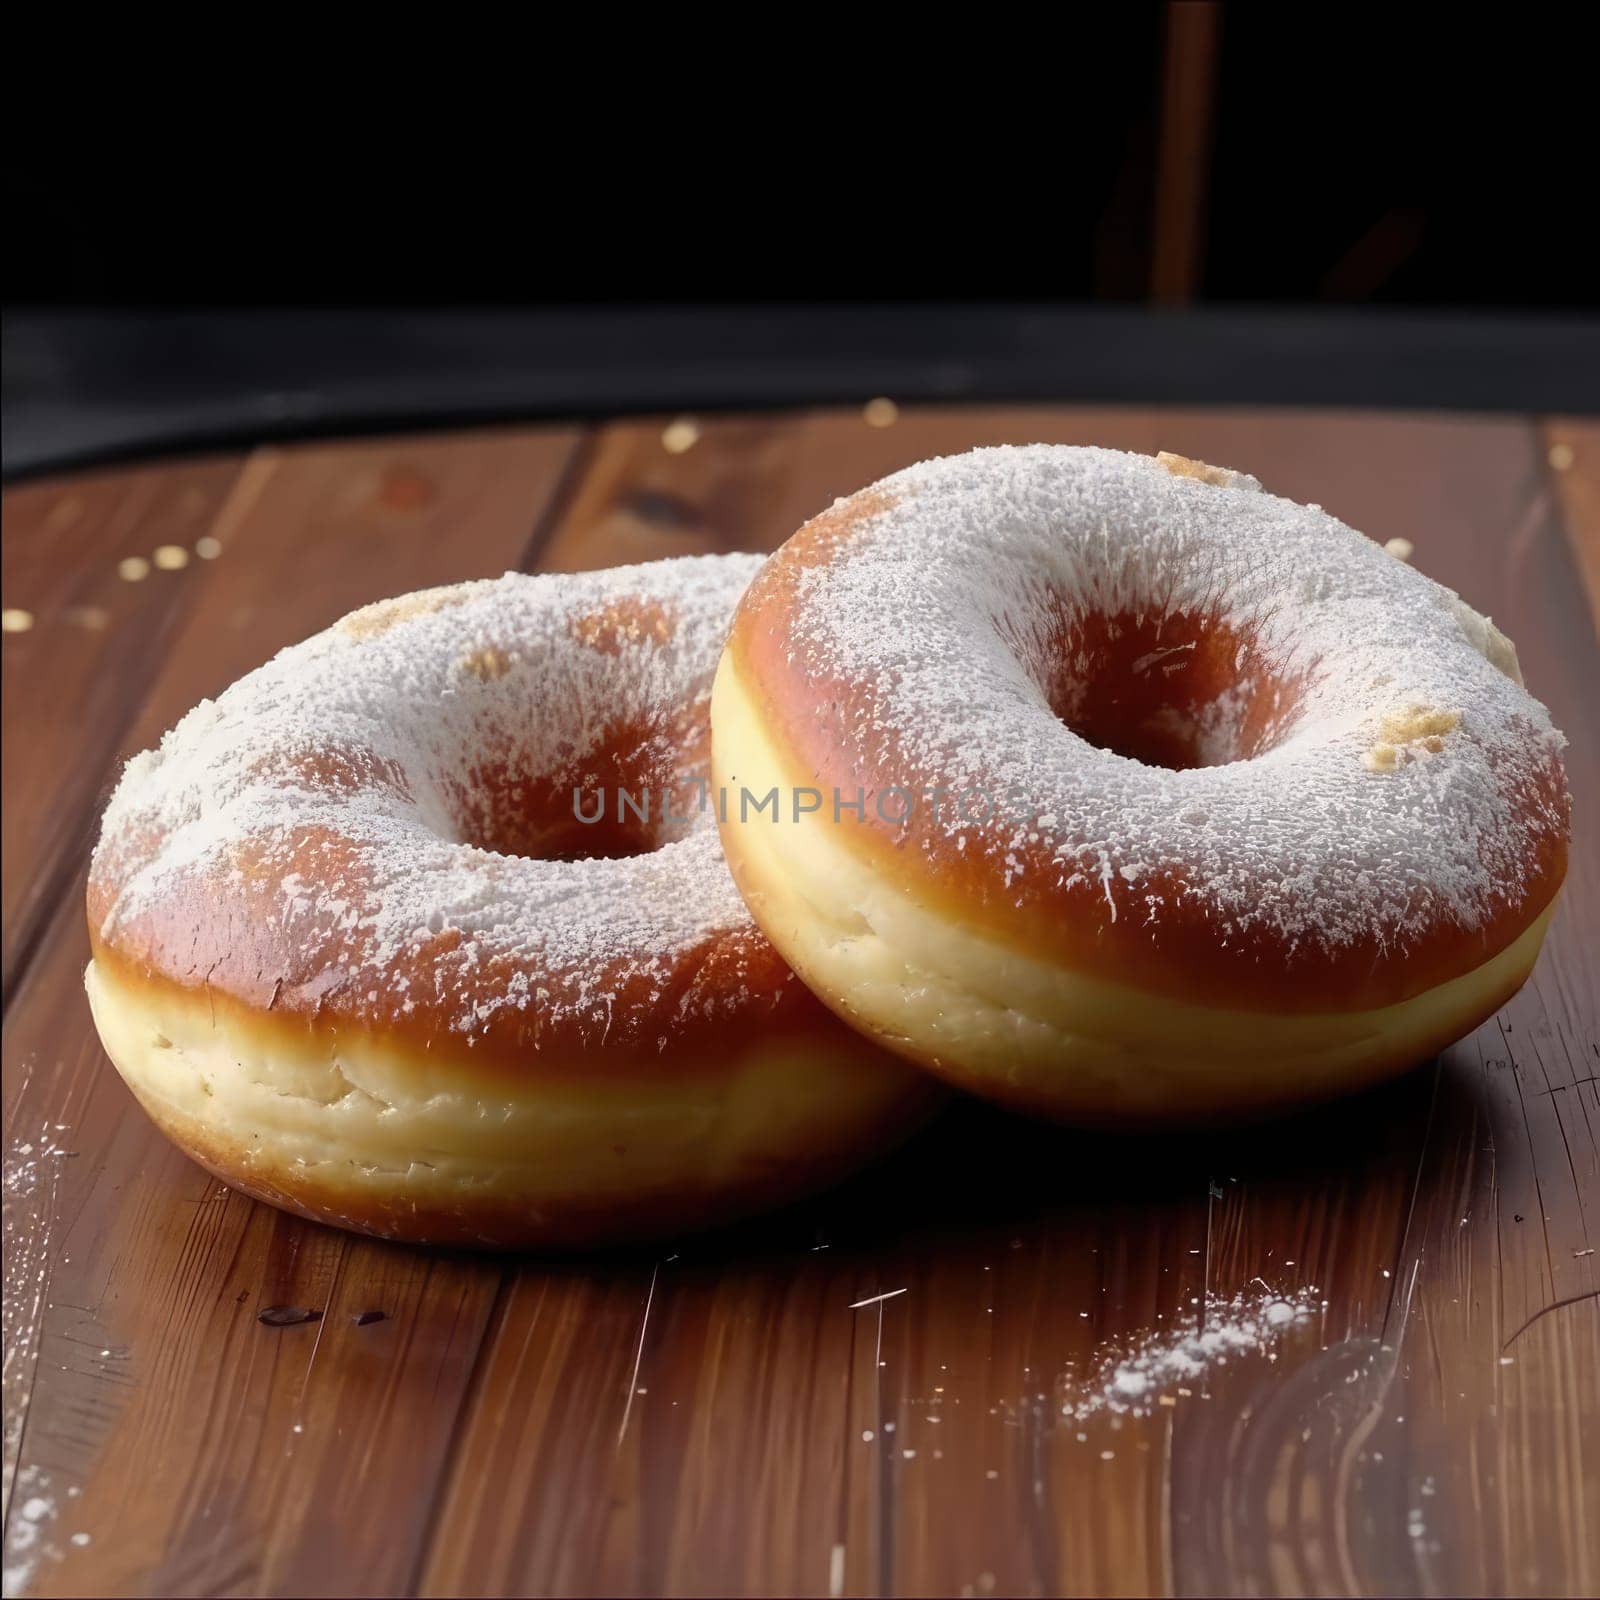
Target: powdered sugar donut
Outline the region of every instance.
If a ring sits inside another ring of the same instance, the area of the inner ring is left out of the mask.
[[[1142,1120],[1276,1106],[1358,1085],[1424,1057],[1492,1013],[1527,977],[1565,870],[1568,808],[1558,732],[1521,684],[1511,643],[1455,596],[1322,511],[1268,495],[1252,477],[1175,458],[1039,445],[985,450],[908,469],[832,507],[781,548],[741,603],[713,693],[714,772],[735,796],[722,831],[735,876],[764,931],[809,984],[851,1023],[960,1085],[1068,1117]]]
[[[704,787],[710,681],[731,613],[759,558],[697,558],[564,578],[509,575],[367,607],[248,675],[130,763],[107,811],[89,882],[90,996],[104,1046],[155,1121],[211,1171],[258,1196],[310,1216],[397,1237],[485,1244],[564,1243],[702,1225],[822,1182],[901,1132],[922,1097],[921,1075],[846,1029],[808,994],[752,924],[725,868]]]

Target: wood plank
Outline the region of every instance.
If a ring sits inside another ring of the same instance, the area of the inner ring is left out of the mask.
[[[1191,305],[1201,290],[1205,269],[1205,224],[1209,210],[1222,17],[1219,5],[1172,5],[1165,8],[1165,36],[1162,57],[1162,88],[1150,268],[1150,297],[1157,306]]]
[[[1545,423],[1542,431],[1546,452],[1566,527],[1587,591],[1592,616],[1600,627],[1600,419],[1552,418]]]
[[[4,491],[5,536],[0,574],[5,609],[23,614],[0,639],[4,665],[0,697],[6,736],[0,756],[3,858],[0,874],[0,972],[8,994],[19,955],[30,946],[73,865],[102,794],[112,753],[160,664],[173,627],[192,601],[203,565],[194,548],[241,488],[239,459],[117,469],[29,483]],[[165,562],[182,560],[183,567],[157,566],[151,558],[163,546]],[[124,578],[118,564],[136,562]]]
[[[425,1593],[1239,1593],[1580,1592],[1594,1569],[1596,1454],[1575,1421],[1600,1415],[1588,1375],[1593,1299],[1549,1309],[1593,1281],[1594,1085],[1579,1082],[1596,1040],[1594,818],[1582,813],[1573,886],[1535,982],[1505,1015],[1423,1072],[1347,1106],[1231,1138],[1147,1143],[1083,1140],[961,1104],[899,1161],[833,1196],[724,1240],[683,1244],[673,1259],[608,1261],[586,1274],[518,1266],[459,1437],[423,1587]],[[1600,793],[1584,689],[1597,665],[1529,423],[1303,412],[915,411],[874,429],[858,413],[704,422],[689,449],[664,418],[608,427],[546,555],[559,568],[719,548],[769,548],[834,497],[915,459],[976,444],[1039,439],[1175,451],[1257,471],[1273,490],[1326,504],[1377,538],[1412,538],[1420,565],[1496,615],[1521,642],[1530,678],[1572,735],[1573,788]],[[1327,1311],[1275,1353],[1239,1361],[1151,1417],[1062,1420],[1061,1387],[1108,1347],[1192,1313],[1195,1291],[1229,1294],[1260,1279],[1283,1291],[1316,1284]],[[1501,1367],[1506,1339],[1535,1344]]]
[[[977,443],[1047,439],[1169,449],[1258,471],[1272,489],[1325,503],[1375,536],[1413,538],[1419,565],[1494,614],[1518,638],[1530,680],[1568,730],[1580,819],[1572,882],[1535,981],[1497,1022],[1400,1084],[1315,1116],[1226,1136],[1144,1142],[1081,1138],[962,1103],[893,1163],[830,1196],[722,1237],[562,1264],[481,1262],[372,1244],[288,1220],[214,1186],[152,1133],[100,1057],[80,1001],[78,911],[62,906],[18,994],[6,1032],[8,1316],[7,1418],[25,1416],[6,1555],[33,1592],[710,1593],[1593,1592],[1597,1477],[1595,1226],[1596,820],[1600,759],[1586,701],[1599,664],[1542,439],[1526,422],[1316,413],[999,410],[908,412],[878,428],[857,412],[719,421],[666,435],[667,418],[606,428],[542,527],[544,563],[564,568],[712,548],[770,548],[827,501],[909,461]],[[381,592],[503,565],[500,500],[550,505],[561,450],[527,477],[473,435],[424,460],[403,440],[276,465],[234,561],[210,569],[134,737],[141,739],[287,638]],[[1282,1292],[1315,1283],[1327,1312],[1142,1419],[1061,1411],[1106,1349],[1170,1325],[1259,1277]],[[321,1323],[269,1331],[252,1314],[275,1300],[318,1306]],[[419,477],[438,490],[437,510],[408,523]],[[239,619],[213,647],[200,617]]]
[[[500,1281],[497,1265],[405,1251],[301,1223],[228,1192],[172,1150],[139,1113],[99,1049],[82,998],[82,874],[57,909],[6,1021],[6,1561],[9,1593],[391,1592],[404,1586],[417,1559],[439,1469]],[[150,742],[195,700],[351,608],[400,588],[497,573],[517,564],[536,537],[578,443],[572,430],[526,430],[261,451],[249,464],[261,481],[246,507],[214,530],[225,552],[196,575],[198,588],[122,751]],[[262,1327],[255,1312],[278,1302],[320,1310],[314,1324]],[[354,1314],[381,1309],[387,1320],[357,1326]]]

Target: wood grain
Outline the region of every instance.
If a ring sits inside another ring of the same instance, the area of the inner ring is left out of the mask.
[[[84,1013],[80,974],[86,956],[80,872],[63,898],[7,1016],[5,1050],[8,1145],[33,1151],[7,1178],[7,1561],[40,1592],[386,1592],[406,1582],[424,1526],[414,1508],[428,1502],[494,1295],[496,1276],[477,1263],[421,1258],[305,1225],[234,1196],[166,1147],[108,1069]],[[125,752],[150,742],[186,708],[285,644],[396,588],[495,573],[517,564],[536,537],[578,443],[570,432],[528,431],[259,452],[243,468],[259,485],[241,511],[213,527],[223,547],[171,641],[139,714],[118,738]],[[366,1497],[412,1511],[409,1525],[380,1531],[372,1549],[339,1537],[339,1525]],[[255,1312],[278,1302],[320,1309],[316,1324],[265,1329]],[[386,1321],[357,1327],[352,1315],[384,1309]]]
[[[30,946],[81,852],[99,803],[114,745],[143,701],[173,629],[195,593],[203,560],[194,554],[194,543],[224,516],[232,494],[249,492],[235,460],[101,472],[28,484],[7,492],[0,580],[5,606],[27,612],[33,623],[27,632],[5,634],[0,699],[8,736],[3,745],[3,868],[0,872],[0,968],[8,992],[19,955]],[[186,564],[180,569],[157,568],[149,558],[163,545],[178,550]],[[132,582],[118,571],[124,558],[141,563]]]
[[[1167,306],[1188,305],[1198,296],[1204,272],[1204,225],[1208,207],[1223,7],[1208,0],[1165,6],[1165,35],[1162,66],[1161,112],[1149,292],[1154,303]]]
[[[469,1411],[426,1587],[432,1592],[825,1591],[839,1545],[846,1592],[1227,1590],[1425,1587],[1407,1517],[1388,1506],[1377,1557],[1351,1526],[1396,1485],[1375,1470],[1363,1436],[1400,1371],[1382,1342],[1400,1337],[1416,1294],[1439,1294],[1406,1243],[1444,1201],[1429,1143],[1436,1105],[1451,1109],[1452,1152],[1484,1075],[1477,1045],[1451,1053],[1430,1085],[1402,1087],[1341,1124],[1342,1140],[1305,1126],[1326,1175],[1228,1185],[1213,1202],[1208,1168],[1196,1161],[1186,1190],[1131,1204],[1080,1261],[1035,1217],[1012,1238],[981,1231],[974,1243],[928,1225],[910,1254],[865,1247],[872,1283],[839,1282],[804,1365],[771,1363],[776,1286],[812,1305],[844,1256],[837,1242],[821,1267],[805,1252],[711,1279],[746,1336],[705,1346],[677,1335],[674,1312],[707,1293],[680,1263],[628,1266],[622,1278],[640,1311],[639,1345],[607,1339],[613,1410],[635,1396],[630,1421],[663,1451],[645,1482],[635,1452],[582,1453],[576,1498],[569,1472],[531,1471],[517,1498],[480,1499],[483,1481],[504,1485],[521,1455],[525,1392],[593,1382],[596,1350],[549,1344],[537,1331],[550,1306],[538,1269],[522,1268],[493,1351],[516,1347],[514,1371],[491,1361]],[[659,420],[607,429],[547,555],[558,566],[773,543],[839,493],[922,456],[979,443],[1036,438],[1175,450],[1260,471],[1275,490],[1333,505],[1377,537],[1410,536],[1424,564],[1522,632],[1548,637],[1530,653],[1530,672],[1570,726],[1580,722],[1583,657],[1551,659],[1582,634],[1559,587],[1570,556],[1552,519],[1531,427],[1501,422],[1234,413],[928,413],[873,431],[852,414],[708,424],[689,452],[669,454]],[[1051,1384],[1067,1362],[1172,1312],[1186,1292],[1209,1221],[1217,1231],[1213,1290],[1267,1277],[1281,1288],[1316,1282],[1330,1297],[1330,1352],[1309,1351],[1278,1429],[1307,1412],[1323,1424],[1305,1473],[1324,1523],[1303,1541],[1238,1542],[1240,1484],[1267,1502],[1279,1493],[1282,1436],[1250,1438],[1250,1470],[1219,1476],[1257,1394],[1236,1384],[1216,1426],[1190,1408],[1165,1423],[1081,1441],[1053,1426]],[[810,1408],[848,1334],[850,1383],[838,1486]],[[1549,1301],[1554,1256],[1495,1239],[1502,1280],[1518,1307]],[[797,1441],[770,1470],[758,1453],[741,1472],[726,1460],[753,1429],[741,1392],[753,1371],[791,1379],[761,1401],[756,1437]],[[946,1154],[981,1186],[1005,1192],[1009,1124],[999,1122],[989,1149]],[[1069,1204],[1058,1226],[1062,1241],[1094,1233],[1108,1207],[1092,1189]],[[1475,1327],[1459,1355],[1474,1384],[1501,1372],[1491,1330]],[[868,1334],[845,1308],[862,1293],[899,1285],[909,1292],[874,1311]],[[1022,1280],[1001,1302],[998,1347],[985,1300],[985,1269]],[[1372,1401],[1328,1415],[1327,1397],[1355,1371]],[[1368,1165],[1366,1126],[1376,1108],[1404,1113]],[[1574,1036],[1595,1033],[1593,991],[1560,1010]],[[1464,1516],[1496,1475],[1486,1467],[1438,1517]],[[1114,1262],[1116,1311],[1102,1317],[1094,1272]],[[869,1178],[855,1207],[880,1212],[893,1178]],[[1591,1457],[1561,1503],[1569,1522],[1596,1469]],[[1482,1585],[1494,1577],[1486,1550],[1460,1563]],[[945,1178],[935,1165],[912,1186],[923,1204]],[[1581,967],[1583,946],[1572,937],[1548,958]],[[1512,1107],[1496,1107],[1505,1138],[1526,1138]],[[1536,1158],[1553,1164],[1562,1126],[1539,1139]],[[925,1419],[937,1378],[950,1372],[934,1424]],[[1395,1304],[1397,1274],[1416,1266],[1404,1309]],[[687,1408],[706,1430],[686,1435],[677,1419]],[[1078,1168],[1084,1153],[1069,1141],[1060,1154]],[[969,1497],[982,1497],[982,1515],[959,1514]],[[1574,1148],[1595,1149],[1581,1119]]]
[[[1591,442],[1578,424],[1322,413],[1003,409],[905,412],[884,428],[853,411],[711,421],[665,435],[669,418],[614,424],[585,441],[529,434],[324,447],[276,458],[229,557],[206,572],[111,749],[146,741],[196,697],[362,598],[521,560],[562,570],[699,550],[771,547],[834,497],[915,459],[980,443],[1042,439],[1170,450],[1256,471],[1272,489],[1327,505],[1377,538],[1410,537],[1420,566],[1492,613],[1518,639],[1528,679],[1568,732],[1578,831],[1569,887],[1535,980],[1493,1023],[1399,1084],[1313,1116],[1224,1136],[1137,1142],[1073,1136],[963,1102],[883,1169],[784,1215],[662,1251],[561,1262],[471,1260],[350,1239],[259,1208],[209,1182],[150,1131],[101,1057],[82,1008],[76,885],[51,912],[6,1023],[8,1337],[8,1557],[28,1593],[1230,1593],[1589,1593],[1600,1585],[1600,1240],[1598,940],[1600,750],[1589,705],[1600,664],[1576,552],[1593,548]],[[1062,1395],[1107,1348],[1176,1323],[1256,1279],[1327,1302],[1271,1352],[1235,1360],[1146,1418],[1063,1415]],[[320,1309],[319,1322],[268,1330],[253,1314],[276,1301]]]

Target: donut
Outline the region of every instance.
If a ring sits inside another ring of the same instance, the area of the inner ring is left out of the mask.
[[[1523,686],[1513,645],[1485,616],[1319,508],[1272,496],[1251,476],[1172,456],[1035,445],[987,449],[913,466],[831,506],[781,547],[739,604],[713,692],[713,774],[728,797],[720,823],[731,868],[759,925],[804,980],[852,1025],[959,1086],[1066,1120],[1131,1124],[1243,1116],[1358,1088],[1432,1054],[1497,1010],[1531,971],[1565,870],[1569,812],[1559,733]]]
[[[222,1181],[307,1217],[394,1238],[475,1246],[575,1245],[701,1228],[794,1196],[844,1172],[908,1130],[928,1098],[925,1075],[847,1028],[809,994],[754,926],[726,870],[706,789],[710,684],[733,607],[759,562],[754,556],[688,558],[576,576],[510,576],[418,593],[357,611],[201,704],[127,768],[107,807],[89,878],[87,991],[104,1048],[151,1118]]]

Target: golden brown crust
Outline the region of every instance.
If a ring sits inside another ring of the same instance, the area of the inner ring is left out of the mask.
[[[677,633],[677,618],[673,608],[658,599],[641,597],[625,600],[615,600],[602,607],[576,614],[569,625],[572,636],[587,647],[615,655],[626,645],[647,642],[658,644],[668,643]]]
[[[722,861],[710,812],[695,810],[709,762],[709,686],[730,611],[758,558],[729,557],[552,580],[515,577],[373,606],[276,659],[133,762],[110,809],[89,877],[90,999],[105,1047],[154,1120],[209,1170],[259,1198],[323,1221],[416,1241],[492,1246],[566,1246],[708,1226],[825,1183],[912,1128],[935,1089],[928,1078],[849,1030],[809,993],[749,918]]]
[[[1397,1003],[1481,965],[1516,939],[1548,908],[1566,875],[1566,828],[1545,833],[1532,848],[1517,897],[1506,897],[1501,911],[1469,929],[1442,918],[1398,960],[1379,926],[1333,950],[1299,951],[1264,922],[1221,941],[1203,897],[1177,872],[1152,873],[1140,888],[1164,906],[1159,919],[1118,918],[1097,881],[1063,876],[1042,838],[1006,839],[1018,870],[981,851],[957,852],[929,805],[881,816],[872,801],[912,771],[879,704],[880,684],[844,678],[796,648],[796,616],[804,573],[829,562],[883,512],[885,492],[880,486],[839,504],[800,530],[759,574],[737,611],[726,651],[786,763],[791,784],[851,796],[865,786],[865,817],[844,813],[836,832],[848,849],[941,915],[962,918],[1020,950],[1043,954],[1069,968],[1191,1002],[1261,1010],[1365,1010]],[[1239,683],[1240,649],[1249,647],[1216,618],[1168,617],[1163,620],[1161,644],[1190,647],[1184,690],[1199,702]],[[1565,817],[1568,804],[1562,763],[1553,752],[1540,764],[1533,792],[1508,796],[1512,803]],[[1245,719],[1245,743],[1268,739],[1275,723],[1291,715],[1300,684],[1279,681],[1274,705],[1261,699]],[[1139,653],[1138,618],[1089,618],[1084,626],[1112,651]],[[1085,721],[1137,722],[1137,708],[1096,700],[1092,683]],[[1131,672],[1099,673],[1098,683],[1135,681]],[[1151,758],[1166,763],[1174,751],[1151,749]],[[1004,775],[994,774],[992,787],[1003,792]]]
[[[844,830],[810,812],[786,827],[729,825],[723,834],[730,864],[755,917],[812,988],[853,1026],[930,1071],[979,1094],[1075,1122],[1132,1126],[1188,1124],[1281,1108],[1351,1091],[1404,1069],[1476,1024],[1516,989],[1533,967],[1551,912],[1482,966],[1394,1005],[1361,1010],[1245,1009],[1213,995],[1191,1002],[1063,965],[1048,948],[1024,949],[883,873],[848,845]],[[715,764],[720,779],[740,770],[762,787],[785,780],[782,760],[731,658],[725,656],[715,693]]]
[[[244,862],[246,888],[198,885],[171,896],[112,947],[100,937],[96,898],[90,900],[90,942],[95,958],[137,980],[166,981],[220,1006],[332,1040],[353,1034],[381,1041],[385,1047],[434,1060],[448,1042],[451,1055],[463,1038],[453,1023],[458,1003],[440,975],[440,964],[466,942],[459,930],[445,929],[416,952],[400,958],[387,976],[388,1008],[371,1001],[368,990],[342,981],[342,966],[297,940],[296,924],[250,914],[250,863]],[[472,1060],[484,1071],[514,1081],[643,1073],[667,1079],[679,1073],[715,1072],[723,1054],[755,1039],[814,1039],[821,1049],[840,1026],[753,927],[727,931],[667,960],[652,979],[596,965],[589,978],[601,990],[609,985],[616,1007],[654,1020],[653,1026],[609,1035],[576,1012],[501,1007],[471,1039]],[[339,841],[307,839],[307,855],[333,871]],[[719,1008],[699,1001],[736,994],[742,1003]],[[183,959],[185,947],[209,952],[204,962]],[[353,939],[346,947],[346,960],[360,959]],[[403,993],[408,1010],[392,1002]]]
[[[616,592],[574,578],[549,593],[560,627],[586,661],[607,662],[614,714],[606,727],[581,729],[581,756],[559,745],[548,767],[532,771],[520,725],[476,726],[459,759],[432,773],[354,743],[327,743],[312,705],[303,743],[278,740],[246,755],[250,781],[321,801],[315,822],[287,809],[279,826],[226,840],[219,849],[164,864],[161,894],[128,894],[129,886],[167,853],[178,818],[158,828],[135,806],[108,825],[91,867],[86,911],[97,955],[258,1014],[291,1019],[306,1030],[373,1032],[400,1049],[429,1052],[454,1035],[506,1076],[645,1070],[664,1076],[756,1037],[804,1037],[827,1016],[744,914],[728,884],[726,913],[709,920],[702,934],[663,950],[616,939],[559,968],[525,942],[480,940],[458,926],[422,927],[395,952],[384,944],[367,910],[392,894],[394,866],[341,824],[346,803],[379,801],[427,844],[551,862],[643,855],[711,821],[697,814],[709,759],[708,688],[720,626],[738,591],[728,584],[757,563],[742,556],[711,572],[712,588],[662,595],[650,568]],[[402,596],[353,613],[331,631],[368,647],[403,625],[440,614],[476,619],[442,636],[465,683],[458,700],[497,683],[522,662],[511,606],[483,621],[480,585]],[[705,624],[712,609],[718,629],[686,656],[663,656],[669,693],[644,686],[654,655]],[[622,794],[654,806],[644,821],[621,806]],[[723,871],[709,837],[705,872]],[[569,1003],[573,994],[601,997],[599,1003]],[[420,801],[434,809],[419,822]]]

